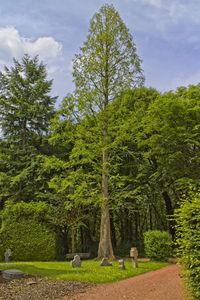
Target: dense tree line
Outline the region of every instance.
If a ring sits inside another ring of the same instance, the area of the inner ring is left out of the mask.
[[[75,94],[65,96],[58,110],[54,106],[56,97],[50,96],[52,82],[47,79],[46,67],[37,59],[25,55],[21,62],[14,60],[13,67],[5,69],[0,75],[0,206],[3,225],[12,221],[12,215],[5,213],[13,206],[16,220],[25,222],[18,210],[25,208],[27,213],[27,203],[39,203],[30,207],[36,209],[45,203],[46,218],[35,220],[45,225],[56,235],[57,257],[63,258],[66,252],[90,252],[97,257],[127,254],[130,246],[135,245],[143,252],[143,233],[151,229],[168,230],[174,237],[175,231],[173,216],[174,209],[178,207],[180,199],[191,184],[197,186],[200,178],[200,85],[184,87],[162,94],[154,89],[143,87],[144,79],[135,45],[129,32],[118,14],[112,6],[105,5],[92,19],[89,34],[80,54],[74,58],[74,77],[76,88]],[[32,211],[31,215],[38,215]]]

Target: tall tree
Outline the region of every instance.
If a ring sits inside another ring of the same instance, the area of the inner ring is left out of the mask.
[[[8,190],[3,192],[3,202],[10,198],[17,201],[22,200],[29,201],[35,199],[36,195],[42,191],[46,193],[47,186],[41,173],[41,166],[43,158],[37,155],[45,154],[48,150],[47,141],[47,135],[51,117],[54,111],[54,103],[56,98],[49,95],[50,90],[51,92],[52,81],[47,79],[47,74],[45,65],[38,60],[38,57],[31,58],[26,54],[20,62],[14,59],[14,65],[9,68],[5,67],[4,71],[0,73],[0,128],[2,136],[0,155],[0,176],[7,179]]]
[[[188,184],[192,182],[193,186],[199,182],[200,166],[200,141],[199,134],[200,112],[200,103],[199,99],[200,91],[200,85],[194,86],[190,85],[188,88],[180,87],[174,92],[171,91],[157,98],[147,111],[140,125],[140,129],[138,133],[138,141],[141,151],[144,151],[144,156],[149,165],[147,176],[147,181],[151,188],[158,190],[163,198],[166,210],[166,214],[170,217],[169,222],[169,229],[172,235],[175,235],[174,221],[173,223],[172,216],[177,205],[177,201],[182,193],[188,189]]]
[[[73,75],[76,88],[75,93],[79,103],[79,107],[87,115],[98,111],[101,115],[100,122],[100,126],[102,141],[101,145],[102,161],[101,167],[102,183],[101,219],[100,238],[98,253],[98,257],[114,257],[111,239],[109,207],[109,175],[108,158],[109,136],[109,119],[108,106],[111,101],[123,90],[143,84],[144,79],[140,64],[141,62],[136,52],[136,47],[133,41],[132,37],[118,13],[112,5],[106,5],[101,6],[100,11],[95,14],[90,23],[89,34],[81,50],[81,53],[75,56],[73,67],[74,69]]]
[[[39,63],[37,56],[32,59],[27,55],[23,56],[21,63],[14,59],[14,65],[9,70],[6,66],[4,72],[0,72],[0,124],[3,131],[3,136],[7,139],[11,139],[12,141],[21,145],[21,147],[34,142],[41,136],[47,134],[48,128],[54,105],[55,99],[49,95],[52,84],[52,80],[47,80],[47,74],[45,66],[43,63]]]

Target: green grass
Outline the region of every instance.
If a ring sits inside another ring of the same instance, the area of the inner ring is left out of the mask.
[[[125,261],[126,270],[122,270],[118,268],[118,261],[113,262],[113,266],[105,267],[101,267],[99,261],[87,260],[82,262],[81,268],[72,268],[69,262],[27,262],[5,263],[0,263],[0,269],[4,270],[7,269],[19,269],[28,274],[46,277],[50,279],[75,281],[95,283],[103,283],[112,282],[135,276],[141,274],[151,271],[156,270],[169,264],[168,263],[162,262],[140,262],[138,268],[136,269],[133,268],[130,260]]]

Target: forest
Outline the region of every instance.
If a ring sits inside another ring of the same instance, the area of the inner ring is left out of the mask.
[[[145,87],[145,78],[142,68],[142,63],[131,35],[117,11],[111,5],[104,5],[91,19],[89,33],[84,44],[74,58],[73,63],[74,93],[67,94],[58,107],[56,100],[51,91],[53,81],[48,78],[47,67],[38,57],[31,57],[25,54],[21,60],[13,59],[13,64],[0,73],[0,222],[0,260],[3,260],[5,249],[11,248],[18,260],[64,260],[66,253],[87,252],[91,253],[91,257],[114,257],[128,254],[132,245],[138,248],[140,256],[144,256],[144,233],[150,230],[168,231],[174,240],[176,236],[176,228],[180,227],[184,218],[185,226],[192,220],[192,226],[185,234],[183,229],[179,229],[179,237],[190,236],[193,231],[198,236],[200,203],[198,190],[200,174],[200,85],[181,86],[174,91],[162,93],[153,88]],[[199,243],[195,242],[195,251],[199,250]]]

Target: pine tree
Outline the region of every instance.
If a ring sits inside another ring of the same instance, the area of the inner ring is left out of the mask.
[[[78,100],[79,107],[85,115],[98,113],[101,114],[101,123],[99,127],[101,132],[101,154],[102,158],[101,169],[102,184],[101,218],[100,239],[98,253],[98,257],[114,257],[111,240],[109,206],[109,169],[108,165],[109,129],[109,122],[108,105],[120,92],[129,88],[139,86],[143,84],[144,80],[143,74],[140,66],[141,62],[136,52],[136,48],[131,35],[126,27],[119,14],[112,5],[106,5],[101,6],[100,11],[95,14],[90,23],[89,34],[82,48],[80,54],[76,55],[73,66],[74,70],[73,75],[76,88],[75,93]]]
[[[45,190],[45,185],[42,181],[40,170],[43,158],[38,156],[48,151],[47,140],[47,135],[51,117],[54,111],[54,103],[56,98],[49,95],[50,90],[51,92],[52,81],[47,79],[47,74],[45,65],[39,61],[37,56],[32,59],[26,54],[20,62],[14,59],[14,63],[12,67],[5,67],[4,71],[0,73],[0,125],[2,137],[0,155],[1,165],[0,170],[2,178],[7,178],[8,186],[8,191],[3,193],[3,202],[10,198],[17,201],[22,200],[29,201],[35,198],[35,193],[39,193],[41,190]]]

